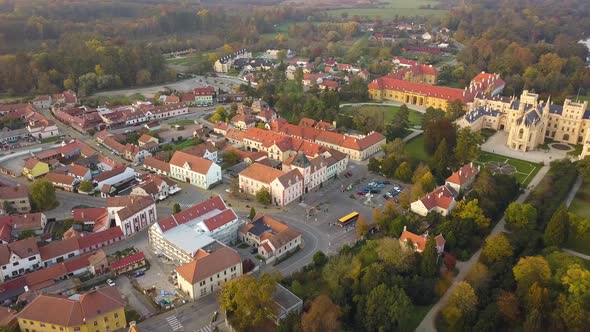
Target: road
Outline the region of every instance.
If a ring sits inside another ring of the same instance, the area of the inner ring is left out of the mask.
[[[185,332],[195,332],[209,325],[214,312],[216,311],[220,312],[219,307],[217,303],[215,294],[211,294],[198,300],[166,312],[157,316],[152,317],[138,324],[141,331],[152,332],[169,331],[173,331],[173,327],[178,327],[177,322],[180,324]],[[219,323],[225,320],[220,314],[216,322]]]
[[[461,262],[456,265],[460,270],[457,276],[453,279],[453,283],[439,300],[430,310],[415,331],[422,332],[426,332],[435,331],[435,320],[439,311],[443,309],[450,296],[459,282],[463,280],[469,271],[479,260],[481,253],[481,248],[466,262]],[[547,173],[549,169],[549,166],[543,166],[530,183],[528,189],[516,199],[516,203],[523,203],[529,195],[532,190],[536,187]],[[492,236],[504,231],[505,221],[504,217],[501,219],[492,230],[488,237]]]

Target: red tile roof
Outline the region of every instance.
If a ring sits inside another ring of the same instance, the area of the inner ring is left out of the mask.
[[[72,176],[64,174],[56,173],[50,173],[52,172],[45,174],[45,179],[50,182],[57,185],[65,185],[72,186],[75,180],[76,179]]]
[[[221,196],[216,196],[202,202],[158,222],[158,224],[163,233],[177,226],[198,218],[203,215],[209,212],[214,210],[218,210],[222,211],[227,208]]]
[[[184,169],[184,164],[188,164],[190,170],[197,173],[202,174],[207,174],[213,164],[213,162],[207,159],[197,157],[181,151],[176,151],[170,160],[170,164]]]
[[[112,227],[108,229],[100,232],[99,232],[86,235],[78,239],[80,249],[86,249],[100,244],[110,242],[108,241],[114,242],[123,237],[123,231],[118,227]]]
[[[286,174],[277,169],[258,163],[253,163],[247,168],[238,174],[241,177],[245,177],[262,183],[269,184],[276,179]]]
[[[112,262],[110,264],[111,269],[115,271],[128,266],[142,261],[145,260],[145,256],[143,252],[138,252],[133,254]]]
[[[464,165],[457,171],[452,173],[452,175],[447,178],[446,181],[460,186],[468,182],[479,173],[479,167],[473,165],[473,163],[469,163]]]
[[[144,166],[153,168],[162,171],[166,173],[170,173],[170,164],[168,163],[153,157],[146,157],[144,160],[143,164]]]
[[[191,284],[195,284],[197,282],[236,265],[241,263],[241,259],[236,251],[228,247],[223,246],[219,249],[209,254],[185,264],[177,268],[176,271],[181,277]]]
[[[73,176],[83,177],[90,172],[90,169],[83,166],[77,165],[78,164],[74,164],[72,165],[71,165],[69,170],[68,173],[75,175]]]
[[[43,216],[42,213],[32,213],[34,214],[29,214],[6,216],[0,216],[0,225],[9,224],[13,229],[18,231],[30,229],[43,228],[42,220]]]
[[[0,199],[6,200],[9,199],[13,199],[22,198],[26,197],[28,200],[28,193],[29,195],[28,187],[23,185],[19,185],[15,186],[12,186],[0,187]]]
[[[406,92],[431,97],[443,99],[449,101],[460,100],[464,103],[472,100],[473,98],[469,99],[464,94],[464,90],[439,86],[435,86],[426,84],[401,80],[393,76],[385,76],[376,79],[369,83],[368,88],[371,90],[392,90]]]
[[[434,208],[437,207],[445,209],[448,209],[454,200],[456,193],[450,188],[446,186],[441,186],[419,199],[429,211]]]
[[[209,230],[209,231],[213,231],[220,227],[221,227],[232,221],[239,219],[232,209],[226,209],[220,213],[203,221]]]
[[[413,233],[406,230],[404,230],[401,235],[400,238],[401,241],[405,242],[409,239],[416,247],[417,251],[422,252],[425,248],[426,243],[427,239],[424,237]]]
[[[39,250],[41,257],[43,261],[58,257],[75,251],[80,249],[79,246],[78,239],[73,238],[64,240],[51,242],[47,245],[40,247]]]

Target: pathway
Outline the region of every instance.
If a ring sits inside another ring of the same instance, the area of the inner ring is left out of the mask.
[[[479,260],[481,253],[481,247],[467,262],[459,263],[460,271],[458,275],[453,279],[453,283],[445,293],[426,315],[415,331],[426,332],[435,331],[435,320],[438,313],[444,306],[457,285],[457,283],[463,280],[468,272]],[[518,203],[523,203],[533,189],[537,186],[547,173],[549,169],[549,166],[543,166],[533,179],[529,185],[529,189],[526,189],[524,193],[520,195],[516,201]],[[492,236],[501,232],[504,231],[505,220],[503,216],[502,218],[496,225],[491,232],[489,236]]]
[[[583,182],[582,177],[580,176],[578,176],[568,195],[566,199],[566,207],[567,205],[568,209],[572,202],[581,186]]]
[[[408,129],[412,131],[413,132],[402,139],[405,142],[407,142],[420,135],[425,131],[418,129],[410,129],[412,128]]]
[[[420,113],[425,113],[426,111],[426,107],[411,104],[408,106],[408,104],[394,101],[384,101],[382,102],[373,102],[351,103],[344,103],[340,104],[340,108],[348,106],[354,106],[352,107],[361,106],[401,106],[405,104],[410,110],[412,110],[416,111]]]

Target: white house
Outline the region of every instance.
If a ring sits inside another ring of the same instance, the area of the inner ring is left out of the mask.
[[[3,245],[0,245],[0,274],[3,282],[4,281],[9,278],[14,278],[29,272],[36,270],[40,267],[41,261],[40,253],[34,236],[26,239]]]
[[[39,248],[42,264],[45,268],[46,267],[59,263],[74,257],[80,255],[80,250],[78,240],[77,238],[71,238],[59,241],[55,241],[48,244]]]
[[[253,221],[241,227],[240,232],[240,240],[246,243],[256,246],[260,255],[266,259],[267,263],[271,262],[284,256],[302,246],[303,242],[301,233],[293,229],[281,222],[268,216],[261,215],[257,215]]]
[[[72,176],[76,178],[81,181],[84,180],[90,180],[91,178],[91,170],[88,168],[80,165],[74,164],[73,164],[69,167],[68,174],[68,175]]]
[[[182,190],[174,181],[173,181],[164,176],[161,176],[153,174],[148,176],[140,185],[136,187],[131,191],[131,195],[146,196],[150,197],[156,201],[164,200],[170,195],[174,194]]]
[[[472,162],[462,166],[458,171],[451,173],[453,174],[446,179],[445,185],[452,187],[456,192],[460,192],[464,190],[469,188],[473,183],[480,169],[479,166],[475,166]]]
[[[108,185],[113,185],[133,179],[136,175],[135,171],[132,168],[121,165],[107,171],[102,172],[95,177],[94,180],[97,184],[96,188],[99,192],[103,190],[103,186]]]
[[[455,198],[457,193],[454,189],[448,186],[440,186],[430,193],[427,194],[418,200],[411,203],[411,211],[419,215],[424,216],[431,212],[437,212],[444,216],[448,215],[455,206],[456,204]]]
[[[157,215],[156,206],[154,200],[149,197],[141,196],[123,196],[121,197],[108,197],[106,201],[109,219],[114,220],[115,224],[121,228],[125,237],[127,237],[136,233],[149,226],[157,221]]]
[[[221,167],[210,160],[202,158],[180,151],[176,151],[170,161],[170,176],[175,179],[191,184],[204,189],[208,189],[215,184],[221,181],[222,177],[221,172]]]
[[[225,246],[223,246],[214,251],[210,252],[200,249],[196,255],[194,260],[179,267],[175,270],[177,275],[178,287],[189,295],[193,299],[198,299],[202,297],[215,292],[221,285],[242,275],[242,263],[239,254],[234,250]]]
[[[277,169],[258,163],[254,163],[239,174],[239,187],[241,191],[251,195],[256,195],[257,192],[263,188],[267,189],[271,195],[271,203],[280,206],[284,206],[302,196],[304,192],[304,178],[298,169],[292,169],[286,173]]]
[[[196,146],[191,147],[183,151],[189,154],[202,158],[210,160],[217,164],[218,160],[218,150],[214,143],[210,141],[207,141],[203,143]]]

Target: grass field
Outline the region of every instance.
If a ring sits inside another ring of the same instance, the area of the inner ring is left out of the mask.
[[[433,6],[439,4],[437,1],[427,0],[384,0],[386,4],[376,7],[360,7],[337,9],[327,11],[328,15],[335,16],[339,16],[343,13],[348,13],[349,17],[356,15],[361,16],[365,16],[373,18],[378,16],[384,19],[391,19],[397,16],[442,16],[447,10],[423,9],[419,7],[429,5]]]
[[[424,146],[424,135],[420,135],[406,143],[406,151],[409,156],[417,160],[426,162],[430,160],[431,156],[425,151]]]
[[[522,184],[523,186],[527,186],[541,168],[540,164],[495,154],[484,152],[482,152],[479,159],[475,163],[479,164],[485,167],[489,163],[493,162],[504,163],[513,166],[515,170],[514,175],[518,182]]]
[[[364,105],[366,106],[346,106],[341,108],[342,111],[349,112],[374,112],[383,113],[384,121],[386,123],[390,123],[395,115],[399,110],[399,106]],[[421,126],[423,114],[411,109],[410,108],[409,118],[410,126]]]
[[[177,57],[167,58],[166,61],[168,64],[186,66],[190,66],[198,64],[203,59],[203,55],[201,54],[194,54],[184,57]]]
[[[569,212],[585,219],[590,218],[590,183],[585,181],[579,189],[569,207]],[[590,256],[590,238],[586,237],[578,237],[570,231],[565,247]]]
[[[172,122],[168,124],[172,126],[176,125],[183,126],[187,125],[191,125],[195,124],[195,122],[194,120],[184,119],[185,120],[180,120],[173,122]]]

